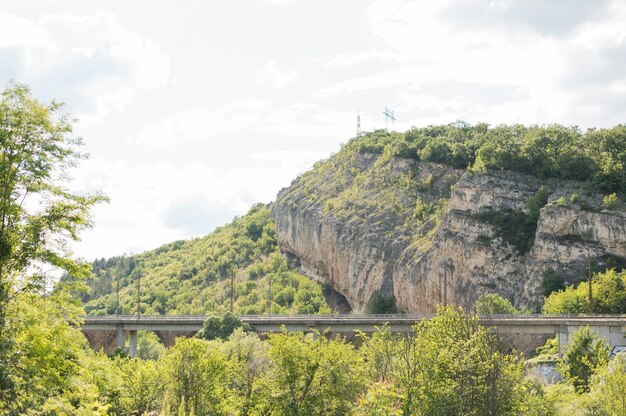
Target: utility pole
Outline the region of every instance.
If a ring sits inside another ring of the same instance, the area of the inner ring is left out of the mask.
[[[236,272],[234,266],[231,270],[230,287],[230,295],[231,299],[230,306],[230,310],[231,314],[233,314],[234,308],[234,284],[235,274]]]
[[[137,317],[140,317],[141,309],[140,311],[141,298],[141,294],[140,290],[141,286],[140,287],[141,273],[141,269],[137,270],[137,308],[136,313]]]
[[[587,301],[589,304],[589,313],[592,314],[593,312],[593,285],[592,281],[593,281],[591,273],[591,255],[590,257],[588,253],[587,256],[587,280],[589,283],[589,292]]]
[[[446,267],[444,269],[444,278],[443,297],[443,301],[444,307],[448,307],[447,292],[448,283],[447,285],[448,271],[448,267],[446,264]]]
[[[271,272],[269,275],[268,273],[268,291],[267,308],[267,312],[269,318],[271,315],[271,307],[272,299],[271,294],[272,274]]]
[[[120,314],[119,303],[119,287],[120,273],[118,270],[116,273],[116,315],[118,315]]]
[[[334,312],[336,312],[336,301],[334,283],[334,279],[332,273],[331,276],[331,283],[330,287],[331,293],[331,313]]]

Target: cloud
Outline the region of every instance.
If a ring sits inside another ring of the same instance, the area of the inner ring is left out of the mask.
[[[258,0],[262,3],[266,3],[274,5],[286,5],[290,3],[292,3],[293,0]]]
[[[100,190],[109,196],[110,203],[97,206],[94,210],[95,228],[84,233],[82,242],[74,247],[77,254],[85,258],[92,258],[146,250],[174,240],[204,235],[231,220],[234,216],[244,214],[254,203],[272,201],[281,187],[287,186],[293,178],[326,154],[316,151],[266,151],[240,156],[241,163],[228,169],[217,169],[206,163],[194,162],[179,167],[169,163],[136,164],[99,158],[92,159],[74,172],[73,190],[77,192]]]
[[[557,122],[587,126],[608,126],[623,122],[626,110],[616,105],[626,85],[626,74],[622,70],[626,53],[626,3],[618,1],[587,2],[580,0],[572,1],[566,9],[558,1],[476,0],[443,0],[439,2],[379,0],[372,3],[367,11],[374,40],[372,49],[349,54],[339,54],[325,64],[328,71],[372,60],[388,64],[374,66],[368,71],[360,70],[359,76],[339,80],[324,86],[313,92],[313,98],[330,100],[348,97],[377,96],[384,90],[385,103],[401,111],[407,124],[421,125],[434,122],[448,122],[455,119],[526,123]]]
[[[155,124],[145,126],[136,137],[127,138],[127,142],[143,144],[158,149],[165,149],[173,143],[189,140],[194,141],[201,141],[210,139],[218,135],[239,133],[248,130],[260,122],[260,115],[267,107],[269,103],[265,100],[249,98],[237,101],[216,109],[204,108],[178,111]]]
[[[276,63],[272,60],[265,65],[259,72],[261,79],[265,78],[269,78],[275,88],[281,89],[294,82],[298,78],[299,74],[296,70],[288,71],[282,71],[278,69]]]
[[[8,69],[0,70],[0,78],[7,80],[11,78],[30,84],[38,94],[50,98],[54,97],[69,103],[68,110],[81,119],[82,124],[92,124],[102,120],[111,110],[121,111],[142,92],[158,88],[168,82],[170,71],[170,58],[161,52],[158,44],[150,39],[128,30],[118,20],[115,14],[105,11],[99,11],[92,15],[79,16],[67,13],[45,15],[33,21],[6,14],[0,16],[0,56],[10,56],[15,60]]]

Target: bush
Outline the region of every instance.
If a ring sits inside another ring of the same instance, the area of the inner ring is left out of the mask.
[[[374,314],[390,314],[397,313],[397,308],[395,298],[393,294],[388,294],[374,293],[370,298],[367,304],[366,309],[367,313]]]
[[[476,303],[476,314],[518,314],[521,312],[515,308],[508,299],[503,298],[496,294],[482,294],[478,299]]]
[[[591,377],[597,369],[607,363],[609,355],[609,349],[605,340],[594,333],[587,327],[583,327],[573,334],[569,345],[563,355],[563,360],[559,364],[560,371],[565,378],[573,384],[577,391],[581,392],[589,390],[589,384]]]
[[[251,331],[251,327],[246,323],[242,321],[232,313],[228,312],[221,317],[213,316],[206,319],[201,330],[199,331],[198,335],[199,337],[207,340],[219,339],[226,340],[237,328],[241,328],[244,331]]]
[[[612,314],[622,314],[626,313],[626,269],[618,273],[614,268],[601,273],[595,273],[592,278],[593,302],[593,312],[597,313]],[[577,287],[569,286],[562,290],[552,293],[546,298],[543,309],[545,314],[577,314],[589,312],[588,296],[589,290],[589,282],[581,282]]]
[[[607,209],[611,209],[615,208],[618,202],[618,199],[616,193],[613,193],[608,195],[603,198],[603,206]]]

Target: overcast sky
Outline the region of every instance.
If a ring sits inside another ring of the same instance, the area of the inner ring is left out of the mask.
[[[103,190],[112,200],[95,209],[95,226],[75,248],[76,254],[88,259],[147,250],[174,240],[203,235],[246,211],[253,203],[273,201],[277,191],[318,160],[338,150],[356,131],[356,113],[359,108],[364,131],[384,127],[383,108],[388,106],[397,112],[397,130],[456,121],[499,123],[562,123],[568,125],[607,127],[626,122],[626,1],[458,0],[433,1],[297,0],[165,1],[155,0],[0,0],[0,81],[4,87],[11,78],[31,85],[34,95],[46,102],[53,98],[66,102],[66,110],[79,120],[76,131],[84,138],[90,157],[76,174],[75,191]]]

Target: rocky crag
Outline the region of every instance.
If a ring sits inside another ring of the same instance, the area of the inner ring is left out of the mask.
[[[272,212],[278,243],[292,265],[318,282],[329,285],[344,296],[354,312],[363,312],[377,299],[392,298],[400,309],[407,312],[433,312],[438,304],[456,304],[471,310],[478,296],[484,293],[496,293],[511,300],[518,308],[533,310],[540,308],[547,282],[556,275],[570,284],[584,277],[589,260],[601,265],[624,264],[626,257],[626,213],[620,204],[609,209],[603,203],[603,196],[581,182],[539,178],[507,170],[471,172],[440,164],[375,153],[343,150],[328,160],[317,163],[314,169],[302,175],[279,193]]]

